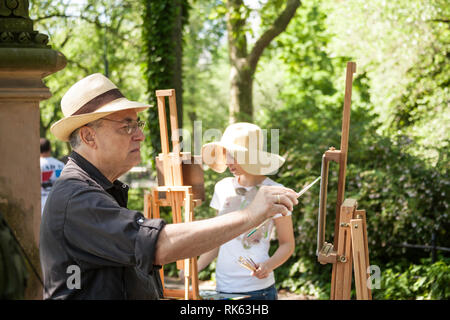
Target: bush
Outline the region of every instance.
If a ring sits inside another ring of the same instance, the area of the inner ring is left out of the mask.
[[[403,243],[430,245],[432,234],[436,233],[437,245],[450,248],[448,205],[447,201],[450,185],[447,166],[448,150],[439,150],[441,160],[434,166],[404,151],[409,143],[406,139],[395,141],[375,133],[372,128],[365,132],[363,122],[354,124],[350,136],[345,198],[355,198],[358,202],[358,208],[367,210],[367,217],[370,264],[384,265],[390,262],[394,263],[406,258],[411,263],[419,263],[421,258],[429,257],[429,253],[421,251],[407,251],[395,245]],[[277,281],[291,290],[299,290],[299,286],[313,284],[317,287],[328,288],[329,278],[315,276],[324,272],[324,267],[316,263],[316,248],[317,218],[319,198],[319,187],[314,187],[300,199],[300,204],[294,208],[293,216],[296,238],[296,247],[294,255],[289,261],[276,270]],[[332,141],[337,134],[326,136],[319,136],[313,128],[305,128],[300,124],[290,124],[290,130],[304,133],[293,145],[291,137],[280,138],[280,150],[287,155],[287,160],[275,180],[289,187],[296,189],[311,181],[320,174],[321,155],[327,148],[323,147],[327,140]],[[328,191],[326,240],[331,241],[334,237],[335,210],[337,183],[337,166],[331,164]],[[310,271],[305,274],[294,271],[299,260],[301,264],[311,267]],[[280,128],[287,128],[287,123],[279,116]],[[352,116],[360,111],[356,106]],[[313,289],[321,296],[321,290]],[[290,269],[289,273],[284,268]]]
[[[449,287],[450,279],[450,259],[444,259],[433,264],[430,264],[430,259],[423,259],[420,265],[415,264],[405,267],[390,264],[390,267],[382,272],[380,289],[372,291],[374,299],[443,299],[447,300],[450,299],[450,291]]]

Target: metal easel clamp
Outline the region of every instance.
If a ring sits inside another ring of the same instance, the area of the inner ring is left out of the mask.
[[[332,263],[336,263],[337,261],[337,255],[335,250],[333,244],[326,242],[324,242],[322,248],[317,253],[319,263],[323,264]]]

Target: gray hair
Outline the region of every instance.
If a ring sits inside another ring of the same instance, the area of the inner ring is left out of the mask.
[[[74,150],[80,146],[81,142],[80,135],[79,136],[80,129],[83,127],[79,127],[81,128],[78,128],[70,134],[69,139],[69,143],[72,149]],[[96,129],[102,126],[102,120],[101,118],[94,121],[88,123],[83,126],[88,126],[93,128]]]

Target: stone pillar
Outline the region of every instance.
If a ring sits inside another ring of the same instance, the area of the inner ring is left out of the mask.
[[[33,30],[33,22],[29,17],[28,11],[29,1],[21,0],[0,0],[0,209],[32,263],[34,268],[42,277],[39,256],[40,201],[39,128],[39,101],[50,98],[52,94],[42,81],[43,78],[64,68],[66,60],[62,54],[53,50],[47,45],[48,37]],[[25,294],[25,299],[42,299],[43,287],[33,271],[29,267],[29,277]]]

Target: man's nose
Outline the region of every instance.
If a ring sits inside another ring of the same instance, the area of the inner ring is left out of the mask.
[[[134,135],[133,136],[133,140],[138,141],[144,141],[145,137],[145,136],[142,129],[141,128],[137,128],[137,129]]]

